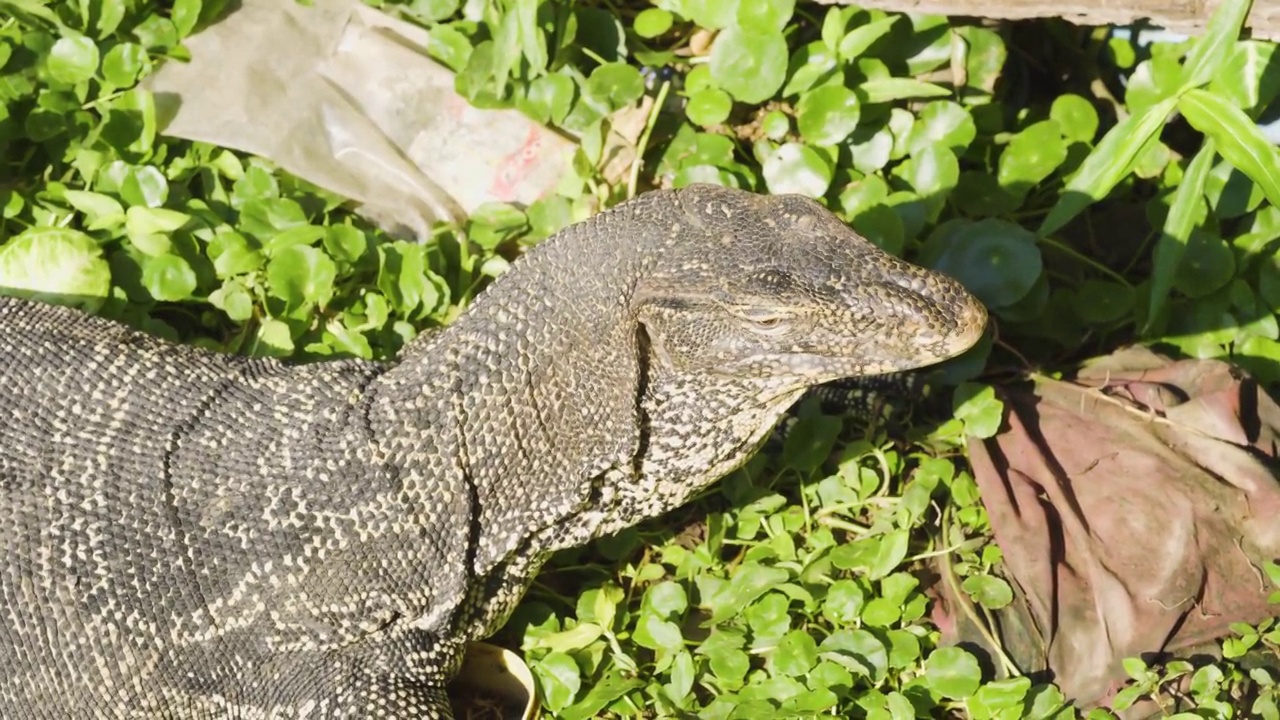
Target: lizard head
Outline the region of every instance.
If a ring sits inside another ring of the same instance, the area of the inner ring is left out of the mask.
[[[987,316],[984,307],[955,280],[888,255],[854,232],[816,202],[799,196],[764,196],[712,186],[693,186],[666,194],[667,201],[648,210],[668,233],[639,278],[630,302],[640,328],[642,456],[638,459],[639,480],[613,489],[614,506],[600,530],[617,529],[684,503],[692,494],[745,461],[795,400],[809,387],[840,378],[877,375],[928,366],[964,352],[982,336]]]
[[[840,378],[884,374],[930,365],[964,352],[978,340],[985,326],[986,310],[958,282],[944,275],[909,264],[879,250],[814,201],[798,196],[764,196],[712,186],[693,186],[672,194],[681,211],[673,223],[680,225],[638,287],[633,302],[658,364],[665,373],[744,379],[769,379],[777,383],[812,385]]]

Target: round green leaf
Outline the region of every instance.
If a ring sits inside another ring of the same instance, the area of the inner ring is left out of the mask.
[[[848,137],[857,126],[860,116],[860,105],[855,93],[846,87],[829,84],[802,95],[796,107],[798,129],[802,135],[809,143],[817,145],[834,145]]]
[[[795,0],[750,0],[737,3],[737,25],[745,30],[762,32],[779,31],[786,27],[793,14],[795,6]]]
[[[976,575],[966,578],[961,587],[980,605],[991,610],[998,610],[1008,605],[1013,600],[1013,593],[1009,584],[1001,578],[988,575]]]
[[[761,129],[765,136],[771,140],[778,141],[782,140],[791,130],[790,120],[786,114],[778,110],[772,110],[767,113],[761,121]]]
[[[320,250],[307,245],[290,245],[277,252],[267,264],[266,275],[269,288],[272,295],[284,301],[290,310],[309,304],[325,305],[332,296],[336,270],[333,260]]]
[[[137,78],[149,61],[148,57],[144,48],[136,43],[122,43],[111,48],[104,57],[102,63],[102,70],[104,78],[110,83],[118,87],[128,87],[133,85]]]
[[[718,29],[727,27],[733,24],[736,19],[737,3],[723,0],[682,0],[680,13],[701,27],[708,29]]]
[[[930,145],[914,155],[896,169],[894,173],[910,184],[911,188],[923,199],[936,202],[945,198],[956,185],[959,178],[959,164],[953,152],[949,149],[940,145]]]
[[[673,24],[673,16],[669,11],[659,8],[647,8],[636,15],[633,26],[636,33],[642,37],[647,38],[657,37],[667,32]]]
[[[853,229],[883,250],[894,255],[900,255],[905,246],[905,226],[901,216],[891,207],[881,205],[869,208],[855,216],[851,223]]]
[[[1063,136],[1074,142],[1092,143],[1099,125],[1099,118],[1096,110],[1090,102],[1081,96],[1073,94],[1065,94],[1057,97],[1051,106],[1050,117],[1057,122]]]
[[[428,23],[436,23],[447,19],[456,13],[462,0],[415,0],[405,8],[416,17]]]
[[[665,581],[652,586],[646,592],[645,600],[651,608],[661,616],[666,617],[683,613],[688,605],[686,592],[680,584],[670,581]]]
[[[769,190],[775,194],[795,193],[815,198],[823,196],[831,182],[833,173],[822,156],[808,146],[797,143],[788,143],[781,146],[767,158],[763,165],[762,171]]]
[[[154,166],[147,165],[138,167],[129,167],[120,187],[120,195],[129,206],[140,205],[154,208],[162,206],[168,198],[168,187],[167,180],[162,172]]]
[[[518,102],[518,108],[539,122],[561,124],[570,111],[574,97],[575,85],[572,79],[562,74],[552,73],[537,78],[530,82],[526,93]]]
[[[866,676],[877,682],[885,676],[888,668],[888,653],[883,643],[874,635],[866,630],[838,630],[825,638],[819,645],[819,651],[823,659],[838,663],[852,672]]]
[[[728,93],[722,90],[714,88],[708,88],[695,93],[690,96],[686,109],[686,113],[690,121],[700,126],[706,127],[722,123],[728,118],[732,105],[732,100]]]
[[[758,104],[774,96],[781,87],[786,75],[788,59],[787,44],[781,32],[768,32],[750,31],[734,27],[726,30],[717,37],[712,48],[710,64],[710,71],[715,84],[728,92],[739,101],[750,104]]]
[[[1218,235],[1198,230],[1193,230],[1178,268],[1174,283],[1175,287],[1189,297],[1196,298],[1208,295],[1226,285],[1235,274],[1235,257],[1229,245]]]
[[[935,650],[925,662],[925,679],[929,688],[946,698],[961,699],[970,696],[977,690],[981,682],[981,670],[976,658],[958,647],[946,647]]]
[[[907,142],[908,153],[915,154],[928,145],[941,144],[958,153],[962,153],[976,137],[976,126],[972,117],[960,104],[949,101],[935,101],[927,104],[920,112],[917,121],[912,127]]]
[[[865,602],[865,594],[859,585],[851,580],[843,579],[835,582],[828,588],[826,597],[823,602],[822,611],[825,617],[833,623],[840,624],[850,624],[856,621]]]
[[[354,263],[363,255],[367,247],[367,240],[363,232],[356,228],[349,225],[334,225],[326,228],[323,243],[325,249],[332,258],[349,263]]]
[[[567,707],[573,700],[581,688],[580,670],[573,658],[562,652],[552,652],[534,665],[533,669],[539,680],[541,689],[540,698],[547,708],[554,712]]]
[[[788,65],[789,79],[781,92],[782,96],[790,96],[810,89],[833,74],[837,66],[837,58],[832,48],[822,41],[814,41],[797,49],[791,58]]]
[[[148,256],[144,258],[142,266],[142,282],[147,291],[155,300],[165,302],[174,302],[188,299],[197,287],[197,278],[194,271],[186,260],[178,255],[167,254],[158,256]]]
[[[616,110],[634,103],[645,93],[644,81],[638,69],[626,62],[614,62],[597,67],[592,73],[586,84],[585,89],[587,93],[606,102],[610,111]]]
[[[959,226],[935,263],[935,268],[959,280],[971,292],[989,307],[998,308],[1011,305],[1026,295],[1042,272],[1043,267],[1041,254],[1034,235],[1020,226],[1003,220],[987,219],[975,223]]]
[[[0,247],[0,294],[10,295],[95,310],[109,294],[111,281],[110,269],[98,245],[88,235],[72,229],[39,227],[25,230]]]
[[[776,647],[770,660],[774,671],[783,675],[795,677],[807,674],[817,662],[818,656],[816,643],[812,636],[805,630],[793,630],[785,635]]]
[[[83,36],[61,37],[53,46],[47,59],[47,65],[50,75],[60,83],[75,84],[92,78],[97,70],[99,61],[99,52],[95,43],[89,38]]]
[[[1046,120],[1032,125],[1015,134],[1001,155],[999,160],[998,179],[1001,186],[1017,197],[1022,197],[1056,170],[1066,159],[1067,149],[1057,122],[1052,120]]]
[[[1116,282],[1092,280],[1083,283],[1075,294],[1073,306],[1078,316],[1087,323],[1099,325],[1110,323],[1127,316],[1133,309],[1136,299],[1136,294],[1133,288]]]

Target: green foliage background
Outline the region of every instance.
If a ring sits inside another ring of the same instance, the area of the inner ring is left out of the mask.
[[[993,24],[774,0],[413,0],[371,3],[430,28],[432,56],[457,72],[457,90],[479,107],[509,107],[580,138],[580,149],[557,194],[526,209],[493,204],[421,245],[388,238],[334,196],[251,156],[158,136],[155,104],[136,84],[161,62],[185,58],[182,39],[220,14],[226,0],[0,0],[0,286],[10,292],[75,304],[165,337],[233,352],[310,359],[334,355],[387,358],[421,329],[447,322],[524,247],[646,187],[706,182],[814,196],[879,246],[960,278],[993,311],[993,337],[948,370],[952,383],[1028,365],[1059,365],[1138,340],[1189,357],[1229,357],[1272,384],[1280,380],[1280,264],[1280,158],[1256,123],[1280,92],[1274,44],[1238,39],[1248,3],[1225,2],[1201,40],[1140,44],[1123,35],[1053,21]],[[939,643],[924,590],[911,570],[936,557],[982,616],[1012,601],[972,478],[960,458],[965,434],[992,435],[1001,411],[990,389],[970,382],[956,393],[955,420],[909,419],[892,441],[880,423],[854,424],[804,408],[784,447],[758,457],[688,509],[556,559],[501,637],[522,648],[538,679],[545,707],[555,716],[751,718],[799,716],[1033,718],[1077,717],[1058,691]],[[1278,717],[1274,672],[1235,660],[1261,648],[1275,656],[1280,630],[1239,626],[1216,665],[1128,663],[1133,682],[1117,704],[1157,695],[1172,717]],[[600,174],[610,117],[647,96],[652,100],[637,163],[624,181],[605,183]]]

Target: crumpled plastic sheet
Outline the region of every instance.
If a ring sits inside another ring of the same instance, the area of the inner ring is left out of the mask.
[[[359,211],[395,235],[426,238],[434,221],[459,221],[485,201],[503,201],[526,205],[553,189],[567,168],[576,144],[513,110],[474,109],[453,90],[455,75],[427,56],[428,32],[361,4],[358,0],[314,0],[312,7],[290,0],[242,0],[232,12],[184,41],[193,58],[188,62],[168,61],[144,83],[155,95],[162,134],[211,143],[266,157],[295,175],[360,203]]]
[[[1129,348],[1089,363],[1070,381],[1039,376],[997,388],[1005,407],[1005,421],[998,436],[968,444],[974,472],[1016,600],[997,614],[997,634],[1005,652],[1022,672],[1054,680],[1077,706],[1105,705],[1127,680],[1120,661],[1130,656],[1151,660],[1213,648],[1234,622],[1256,623],[1280,613],[1280,606],[1266,603],[1272,588],[1261,567],[1280,557],[1280,483],[1277,479],[1277,439],[1280,435],[1280,408],[1249,376],[1223,361],[1207,360],[1172,361],[1143,348]],[[959,608],[952,587],[942,582],[944,641],[992,648]],[[1124,715],[1139,717],[1146,711],[1136,707]]]

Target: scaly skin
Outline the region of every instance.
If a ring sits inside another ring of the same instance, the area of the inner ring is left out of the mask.
[[[486,636],[503,622],[548,554],[669,510],[744,461],[803,390],[829,380],[893,372],[931,364],[967,350],[982,333],[986,312],[956,282],[883,254],[812,201],[696,186],[650,193],[566,230],[534,248],[450,327],[411,343],[394,363],[341,361],[304,365],[241,358],[170,344],[69,309],[0,298],[0,381],[8,418],[0,425],[0,533],[4,554],[0,586],[0,716],[7,718],[450,718],[444,690],[468,641]]]

